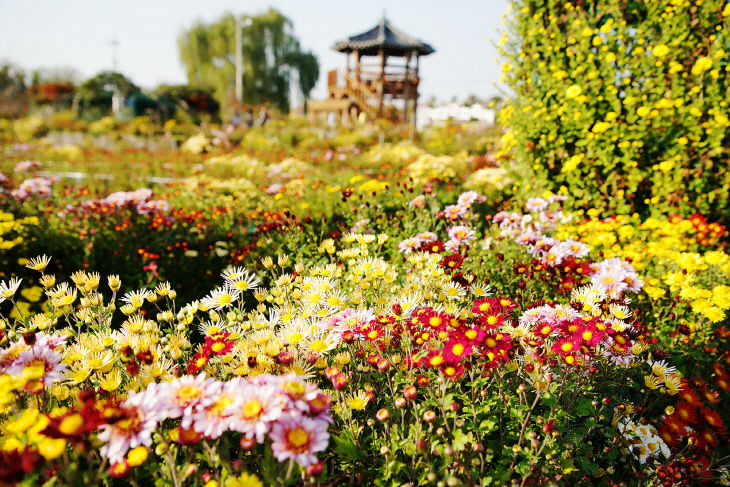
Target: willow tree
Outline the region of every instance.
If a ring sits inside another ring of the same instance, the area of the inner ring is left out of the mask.
[[[243,103],[250,104],[271,103],[284,112],[289,110],[290,78],[294,70],[298,76],[299,84],[306,101],[314,84],[311,80],[318,76],[318,65],[314,56],[301,50],[298,39],[294,36],[292,22],[276,10],[270,9],[265,13],[248,17],[239,24],[242,33],[243,83]],[[218,99],[223,100],[232,92],[235,85],[235,37],[237,25],[236,17],[229,13],[212,23],[196,22],[192,27],[181,34],[178,40],[180,58],[186,69],[189,84],[195,87],[214,90]]]

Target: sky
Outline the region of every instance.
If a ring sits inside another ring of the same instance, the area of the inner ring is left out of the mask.
[[[293,21],[294,32],[303,48],[312,51],[320,61],[320,79],[311,96],[316,99],[326,96],[326,71],[345,67],[345,56],[330,49],[334,42],[371,29],[384,13],[395,27],[432,45],[437,52],[421,59],[421,100],[427,100],[432,96],[439,100],[463,99],[472,94],[484,99],[499,94],[500,63],[495,45],[501,35],[502,17],[508,6],[509,0],[362,0],[358,2],[343,0],[5,0],[0,0],[0,62],[10,61],[26,70],[41,68],[73,68],[80,72],[81,80],[113,67],[113,40],[117,41],[117,65],[119,70],[139,86],[150,89],[160,84],[183,84],[187,81],[177,50],[177,37],[196,20],[213,22],[226,12],[250,15],[265,11],[272,6]]]

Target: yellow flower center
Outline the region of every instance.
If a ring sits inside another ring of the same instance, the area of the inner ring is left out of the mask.
[[[291,445],[298,449],[308,444],[309,440],[309,435],[307,431],[300,427],[298,427],[289,431],[287,435],[287,439],[290,444]]]
[[[320,353],[326,350],[327,348],[327,343],[323,340],[315,340],[310,343],[310,348],[314,351]]]
[[[243,408],[243,416],[247,419],[253,419],[259,416],[263,409],[263,408],[260,402],[256,400],[253,400],[246,403]]]
[[[192,386],[184,386],[177,390],[175,399],[178,404],[183,405],[187,404],[199,398],[202,394],[199,388]]]

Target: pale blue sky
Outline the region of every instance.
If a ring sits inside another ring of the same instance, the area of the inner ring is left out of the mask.
[[[319,57],[321,76],[313,94],[314,98],[324,96],[327,70],[344,66],[345,56],[329,49],[336,40],[365,31],[374,26],[384,11],[392,23],[406,33],[431,44],[437,52],[421,59],[422,84],[420,91],[423,99],[433,95],[442,100],[457,96],[460,100],[472,93],[482,97],[498,94],[499,64],[494,43],[500,36],[503,15],[509,0],[365,0],[357,2],[342,0],[76,0],[0,0],[0,60],[9,60],[26,69],[45,67],[75,67],[85,78],[112,67],[112,49],[109,40],[119,40],[118,68],[141,87],[151,88],[161,83],[185,83],[186,78],[178,56],[176,41],[178,34],[197,18],[212,22],[225,12],[255,14],[273,6],[292,20],[295,32],[304,48],[311,50]]]

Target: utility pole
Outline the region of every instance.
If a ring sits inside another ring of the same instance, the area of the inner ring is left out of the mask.
[[[252,20],[246,16],[241,18],[236,18],[235,47],[235,66],[236,70],[235,89],[236,99],[238,103],[241,103],[243,94],[243,82],[242,78],[243,72],[242,32],[242,28],[248,27],[252,24]]]
[[[109,42],[112,47],[112,63],[113,71],[116,72],[118,71],[118,50],[119,42],[117,39],[113,39],[109,41]]]

